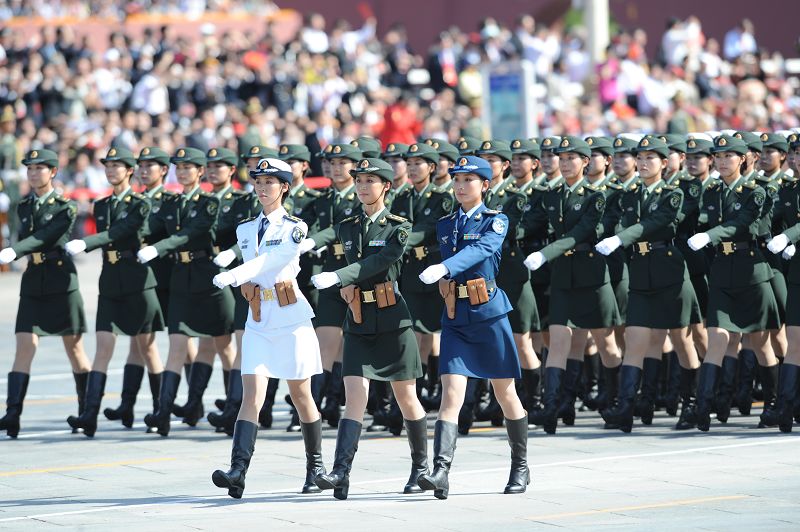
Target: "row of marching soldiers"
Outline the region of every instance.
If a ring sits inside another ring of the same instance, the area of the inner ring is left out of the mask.
[[[424,370],[417,392],[427,411],[439,408],[438,341],[443,305],[436,286],[421,283],[419,273],[441,261],[435,223],[456,209],[449,170],[465,155],[476,155],[491,164],[492,178],[483,203],[509,217],[497,284],[508,296],[514,309],[508,314],[522,370],[517,389],[532,424],[554,434],[559,419],[572,426],[577,409],[600,411],[606,427],[630,431],[637,416],[647,426],[659,408],[678,418],[676,428],[708,430],[712,414],[724,424],[734,407],[748,416],[755,396],[765,404],[758,425],[789,431],[800,404],[797,398],[800,333],[800,268],[793,259],[800,230],[800,196],[795,175],[800,175],[800,141],[795,134],[732,132],[719,134],[518,139],[511,141],[460,138],[456,145],[437,139],[382,147],[374,138],[361,137],[347,144],[330,145],[319,155],[331,188],[317,191],[304,183],[312,156],[303,145],[254,146],[241,155],[220,147],[205,153],[187,146],[170,155],[156,147],[145,147],[137,156],[124,148],[111,148],[102,162],[113,193],[93,205],[98,234],[70,241],[77,207],[53,188],[59,157],[46,149],[30,151],[24,160],[33,192],[19,207],[20,233],[16,244],[0,251],[0,264],[27,257],[16,325],[16,355],[8,380],[7,410],[0,427],[16,438],[39,336],[61,336],[75,377],[79,414],[67,419],[74,432],[94,436],[117,335],[130,336],[119,407],[102,410],[105,417],[132,427],[136,400],[146,372],[154,409],[144,419],[149,431],[168,436],[174,414],[193,427],[205,416],[203,400],[216,356],[221,358],[226,395],[207,419],[220,432],[232,434],[242,396],[240,347],[249,304],[238,292],[213,287],[212,277],[241,263],[235,226],[260,212],[256,196],[233,186],[240,161],[252,170],[263,157],[279,158],[291,165],[293,180],[284,208],[308,224],[298,283],[315,310],[314,322],[325,372],[312,378],[312,393],[324,420],[337,427],[344,401],[342,378],[342,326],[348,308],[335,288],[317,291],[310,280],[313,273],[344,267],[344,242],[337,241],[336,224],[361,212],[350,171],[362,157],[381,157],[395,172],[386,206],[412,224],[399,285],[410,311]],[[97,352],[90,363],[81,341],[87,325],[72,256],[98,249],[103,257],[96,322]],[[476,420],[502,425],[503,413],[486,381],[470,378],[457,429],[466,435]],[[387,383],[373,381],[370,390],[371,431],[402,432],[404,420]],[[271,378],[258,423],[270,428],[279,382]],[[168,329],[170,350],[164,365],[156,347],[156,333]],[[175,194],[163,188],[171,164],[183,192]],[[188,383],[186,404],[175,404],[183,373]],[[300,431],[298,414],[293,410],[287,431]],[[213,187],[209,193],[199,187],[203,179]],[[134,174],[144,188],[134,192]]]

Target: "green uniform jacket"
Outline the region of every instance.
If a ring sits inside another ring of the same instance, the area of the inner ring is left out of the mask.
[[[63,251],[63,245],[69,240],[76,216],[77,208],[75,203],[54,192],[37,211],[35,207],[36,197],[32,194],[23,199],[18,207],[17,213],[20,221],[18,242],[11,247],[19,257],[36,252],[48,253],[54,251]],[[71,292],[79,289],[77,274],[71,258],[65,255],[56,259],[49,259],[38,265],[30,262],[21,280],[20,295],[41,296]]]
[[[94,205],[94,216],[98,233],[83,238],[88,252],[101,247],[103,254],[103,266],[99,281],[99,293],[104,296],[115,297],[136,293],[156,287],[156,277],[148,265],[139,263],[135,254],[141,248],[142,237],[151,208],[149,201],[146,197],[129,189],[122,199],[113,202],[114,195],[97,200]],[[132,256],[108,259],[108,252],[128,253]]]
[[[164,203],[174,200],[177,196],[175,193],[165,190],[161,185],[149,197],[151,209],[148,217],[145,222],[142,235],[143,235],[143,245],[150,245],[163,239],[168,236],[165,227],[156,220]],[[173,262],[170,258],[165,258],[157,257],[148,263],[155,276],[159,291],[168,291]]]
[[[722,288],[741,288],[770,280],[774,273],[759,249],[755,247],[762,207],[766,199],[766,194],[763,188],[752,182],[740,184],[732,192],[722,180],[714,180],[704,191],[701,202],[700,223],[706,221],[709,228],[706,232],[711,239],[711,245],[719,246],[721,242],[748,242],[752,247],[748,250],[742,250],[726,255],[718,248],[711,266],[710,285]]]
[[[528,196],[513,185],[513,178],[511,183],[506,184],[495,193],[487,192],[487,196],[484,202],[488,209],[501,212],[508,217],[508,230],[502,246],[501,260],[497,277],[497,282],[503,287],[513,285],[523,285],[530,280],[530,270],[523,264],[526,256],[520,245],[518,238],[517,231],[528,203]]]
[[[397,282],[401,271],[402,258],[412,226],[408,220],[385,212],[376,222],[371,224],[366,235],[362,234],[363,215],[352,216],[342,221],[337,230],[337,238],[344,243],[345,256],[348,265],[336,271],[342,286],[356,285],[363,290],[373,290],[376,284],[388,281]],[[388,332],[411,326],[411,318],[405,302],[398,292],[396,305],[378,310],[376,303],[362,303],[362,324],[355,324],[352,320],[352,314],[348,311],[343,331],[365,335]]]
[[[241,261],[241,252],[238,247],[236,233],[236,228],[238,224],[258,213],[260,209],[260,205],[255,194],[241,191],[229,187],[219,199],[219,207],[215,229],[215,254],[223,250],[233,249],[240,264]],[[237,263],[233,263],[230,267],[234,267]]]
[[[345,254],[336,255],[334,251],[334,244],[341,244],[336,235],[336,226],[344,219],[361,213],[361,204],[356,195],[354,187],[342,198],[334,188],[329,189],[313,202],[313,217],[314,225],[309,227],[309,237],[314,240],[316,248],[327,246],[327,253],[324,259],[324,271],[333,271],[346,266]]]
[[[612,236],[618,231],[622,212],[620,201],[624,194],[630,190],[637,188],[639,180],[637,176],[625,185],[619,184],[614,177],[607,177],[599,188],[604,193],[606,200],[606,207],[598,229],[598,240]],[[628,256],[621,248],[606,257],[611,283],[618,283],[628,278]]]

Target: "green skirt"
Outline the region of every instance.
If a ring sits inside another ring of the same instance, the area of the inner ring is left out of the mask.
[[[67,293],[53,294],[41,297],[21,295],[19,303],[15,329],[15,333],[31,333],[41,336],[69,336],[83,334],[87,330],[82,297],[78,289]]]
[[[312,322],[315,328],[326,326],[342,328],[346,317],[348,308],[341,296],[339,287],[334,286],[332,287],[318,291],[318,305]]]
[[[221,290],[217,289],[206,292],[193,292],[171,291],[169,304],[170,314],[168,322],[169,334],[181,334],[193,337],[215,337],[233,333],[234,308],[235,304],[233,294],[230,287]]]
[[[628,299],[628,306],[629,312],[626,326],[646,327],[652,329],[676,329],[686,327],[692,323],[701,323],[699,305],[690,280],[685,280],[680,284],[672,285],[661,289],[647,291],[631,290]]]
[[[773,272],[774,274],[770,282],[771,287],[775,296],[776,301],[778,305],[780,319],[781,323],[784,323],[786,318],[786,312],[787,296],[788,292],[786,280],[782,270],[773,267]]]
[[[534,293],[534,297],[537,309],[537,314],[539,323],[538,328],[533,328],[532,331],[545,331],[549,325],[550,288],[550,285],[537,282],[534,282],[533,276],[530,283]]]
[[[710,287],[707,313],[707,327],[718,327],[731,332],[742,333],[747,333],[778,329],[780,325],[779,308],[769,281],[765,281],[750,286],[733,288]]]
[[[96,316],[96,330],[110,332],[119,335],[134,336],[164,330],[164,322],[157,294],[153,287],[140,292],[117,297],[111,297],[100,294],[98,298],[98,304]]]
[[[787,295],[786,318],[786,326],[791,326],[800,327],[800,284],[788,283],[787,289],[788,295]]]
[[[371,380],[386,381],[400,381],[416,379],[422,376],[422,365],[415,334],[410,326],[398,330],[376,334],[359,334],[348,332],[344,334],[342,375],[363,377]]]
[[[422,334],[432,334],[441,331],[441,323],[444,304],[443,300],[438,292],[432,293],[402,292],[411,316],[413,330]]]
[[[616,282],[612,281],[612,287],[617,304],[621,324],[626,324],[629,305],[629,279],[627,275]]]
[[[707,278],[705,274],[697,275],[690,278],[697,300],[698,300],[699,310],[702,320],[705,320],[708,306],[709,290],[709,286]]]
[[[541,330],[539,320],[537,304],[533,289],[529,281],[525,280],[521,285],[517,283],[498,283],[498,285],[506,294],[513,308],[508,314],[510,325],[513,333],[522,334],[532,331],[537,331]]]
[[[610,283],[606,282],[598,287],[572,289],[551,287],[550,310],[550,325],[561,325],[576,329],[593,329],[614,327],[622,324],[617,307],[616,299]]]

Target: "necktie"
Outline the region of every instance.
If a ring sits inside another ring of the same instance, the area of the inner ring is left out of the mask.
[[[465,227],[467,222],[468,218],[466,214],[461,214],[459,217],[457,229],[459,233],[463,233]]]
[[[258,232],[258,241],[260,245],[266,230],[268,223],[269,223],[267,218],[265,217],[266,218],[262,218]]]
[[[366,236],[369,230],[369,228],[372,222],[369,216],[364,216],[363,222],[362,224],[363,236],[366,240]]]

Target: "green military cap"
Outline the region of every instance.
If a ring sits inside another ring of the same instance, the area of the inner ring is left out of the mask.
[[[326,155],[327,159],[342,158],[347,158],[355,161],[359,161],[364,157],[360,149],[350,144],[334,144]]]
[[[730,135],[720,135],[714,139],[714,144],[711,150],[712,153],[733,152],[743,155],[748,152],[748,147],[744,140]]]
[[[787,137],[787,141],[789,144],[790,149],[794,150],[795,149],[799,147],[800,147],[800,136],[796,133],[792,133]]]
[[[612,156],[614,153],[614,148],[612,144],[612,140],[608,137],[602,136],[589,136],[584,139],[589,146],[592,152],[600,152],[607,156]]]
[[[212,148],[207,153],[207,162],[222,162],[235,167],[238,163],[238,157],[234,151],[226,148]]]
[[[763,143],[760,136],[751,132],[747,131],[737,131],[733,136],[738,139],[742,140],[746,145],[748,149],[759,152],[759,153],[763,151]]]
[[[145,161],[155,161],[162,165],[169,165],[170,161],[170,157],[168,153],[162,149],[157,147],[144,147],[141,151],[136,162],[140,164]]]
[[[440,157],[438,151],[428,144],[422,143],[417,143],[410,145],[404,156],[407,159],[414,157],[418,157],[434,163],[438,164]]]
[[[667,146],[671,150],[676,151],[682,153],[686,153],[687,148],[686,143],[685,137],[680,134],[664,134],[662,135],[658,135],[658,137],[664,140]]]
[[[299,144],[284,144],[279,147],[278,152],[279,158],[284,161],[291,160],[298,160],[308,162],[311,160],[311,154],[307,146]]]
[[[510,144],[512,154],[526,154],[537,159],[541,158],[541,148],[535,141],[523,139],[514,139]]]
[[[540,148],[542,153],[549,152],[554,152],[558,146],[560,142],[560,137],[555,136],[551,136],[543,139],[540,144]]]
[[[492,154],[509,161],[511,160],[511,149],[508,142],[500,140],[487,140],[482,142],[479,148],[474,153],[479,156]]]
[[[694,154],[698,153],[702,154],[711,155],[711,150],[713,146],[713,143],[707,140],[703,139],[696,139],[690,136],[686,142],[687,146],[687,154]]]
[[[774,133],[763,133],[760,137],[764,148],[772,148],[785,153],[788,152],[789,144],[786,138],[781,135]]]
[[[136,164],[136,160],[134,154],[128,149],[124,147],[113,147],[108,150],[105,158],[101,158],[100,161],[103,165],[109,162],[114,162],[118,161],[130,167],[134,167]]]
[[[470,155],[474,154],[476,150],[481,146],[481,140],[473,137],[463,136],[458,139],[457,147],[461,156],[466,155]]]
[[[360,149],[364,157],[373,158],[380,157],[382,151],[381,142],[374,138],[366,136],[361,136],[349,142],[351,145]]]
[[[667,158],[669,155],[669,146],[662,136],[645,135],[639,142],[634,152],[637,153],[648,151],[653,151],[663,158]]]
[[[633,153],[637,147],[638,143],[630,138],[622,137],[616,137],[613,142],[614,152],[615,154],[624,153]]]
[[[205,153],[201,150],[189,147],[184,147],[178,149],[170,159],[171,163],[176,165],[180,163],[190,163],[199,166],[205,166],[207,162]]]
[[[440,157],[445,157],[454,163],[460,155],[458,148],[446,141],[434,138],[432,139],[427,139],[425,143],[436,149]]]
[[[376,175],[385,181],[392,182],[394,177],[394,172],[392,166],[384,160],[377,158],[364,158],[358,162],[355,168],[350,170],[351,176],[355,177],[359,174],[372,174]]]
[[[51,167],[58,167],[58,156],[56,152],[46,149],[41,149],[37,150],[30,150],[22,161],[22,165],[28,166],[36,164],[42,164]]]
[[[586,157],[591,157],[591,149],[587,142],[576,136],[563,136],[554,151],[559,154],[563,153],[574,152]]]
[[[327,159],[333,148],[333,145],[329,144],[319,152],[317,153],[317,157],[324,159]]]
[[[240,158],[244,160],[251,158],[256,158],[260,159],[265,158],[278,158],[278,152],[274,149],[261,145],[254,145],[247,149],[244,153],[240,154]]]
[[[381,158],[385,159],[393,157],[403,157],[408,149],[409,145],[402,143],[389,143],[387,146],[385,151],[381,154]]]

